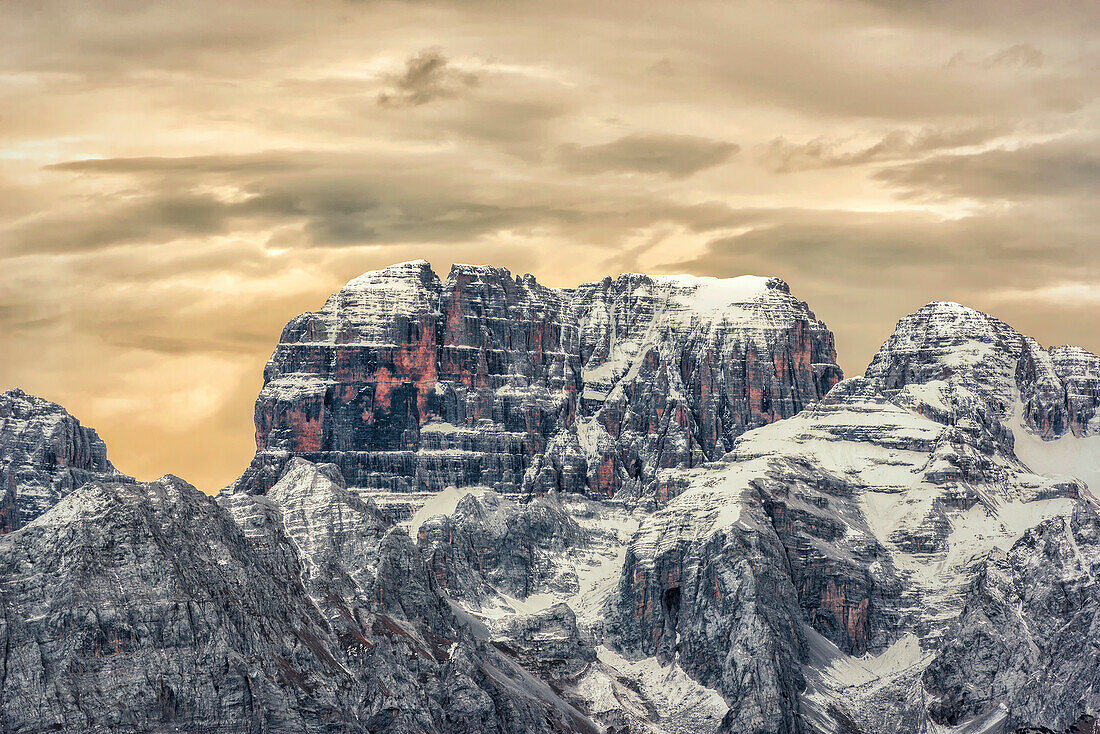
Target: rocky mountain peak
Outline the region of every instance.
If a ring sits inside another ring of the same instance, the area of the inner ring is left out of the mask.
[[[983,421],[1001,423],[1007,431],[1017,422],[1049,441],[1067,433],[1085,437],[1098,429],[1092,424],[1100,398],[1100,358],[1078,347],[1060,347],[1049,350],[998,319],[977,310],[952,302],[933,302],[901,319],[868,367],[865,375],[890,395],[925,414],[948,422],[961,413],[980,416]]]
[[[1075,346],[1047,349],[991,316],[955,303],[933,302],[900,320],[863,376],[841,381],[830,332],[781,280],[628,274],[560,290],[491,266],[456,265],[442,281],[423,260],[364,274],[287,327],[267,367],[256,409],[258,456],[241,480],[212,500],[175,476],[140,484],[114,474],[99,440],[59,407],[13,390],[0,396],[0,455],[15,507],[39,513],[0,538],[0,729],[7,731],[304,731],[680,734],[883,734],[1092,730],[1100,709],[1097,648],[1088,641],[1100,622],[1100,518],[1086,469],[1099,462],[1096,419],[1100,358]]]
[[[373,491],[435,492],[447,486],[491,485],[505,492],[563,490],[609,496],[622,491],[639,494],[656,492],[657,469],[693,465],[720,456],[741,432],[794,414],[823,396],[840,377],[831,333],[779,279],[748,276],[728,279],[629,274],[568,289],[546,288],[530,275],[516,278],[504,267],[456,264],[442,282],[425,261],[413,261],[358,276],[315,312],[291,320],[265,370],[265,385],[256,405],[258,456],[236,487],[256,494],[272,486],[290,455],[339,466],[348,486]]]
[[[0,535],[18,529],[40,515],[83,483],[98,479],[127,480],[107,459],[106,446],[93,429],[84,426],[60,405],[13,388],[0,394]]]

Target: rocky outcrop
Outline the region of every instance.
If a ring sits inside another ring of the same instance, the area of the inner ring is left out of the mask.
[[[417,528],[417,541],[437,582],[454,598],[479,607],[500,592],[522,600],[532,594],[553,591],[566,594],[577,591],[576,575],[557,564],[558,557],[587,542],[587,535],[553,495],[519,504],[488,491],[479,497],[469,493],[459,501],[453,513],[429,519]]]
[[[0,540],[0,729],[7,731],[149,732],[153,731],[454,732],[596,732],[594,724],[485,637],[483,628],[455,611],[439,590],[411,539],[344,487],[338,471],[297,460],[265,496],[236,495],[217,502],[172,476],[147,484],[89,483],[26,526]]]
[[[1081,437],[1100,434],[1100,420],[1095,420],[1100,401],[1100,357],[1079,347],[1061,346],[1049,350],[1054,371],[1060,378],[1064,386],[1068,426],[1073,435]]]
[[[294,578],[278,567],[257,559],[236,525],[212,500],[180,480],[168,477],[150,484],[85,484],[35,521],[0,540],[0,653],[3,657],[0,699],[0,729],[7,731],[154,731],[181,728],[194,731],[226,731],[253,721],[258,730],[342,731],[353,723],[338,704],[346,673],[327,650],[322,620]]]
[[[93,429],[86,427],[59,405],[25,393],[17,388],[0,394],[0,535],[16,530],[40,515],[82,484],[94,480],[127,480],[108,460],[105,445]]]
[[[456,265],[442,283],[425,261],[415,261],[368,273],[350,282],[317,312],[300,315],[288,324],[265,371],[265,385],[256,404],[257,457],[236,488],[259,494],[271,487],[290,455],[336,464],[350,487],[389,491],[436,491],[449,486],[489,486],[502,492],[560,490],[608,497],[622,491],[657,490],[654,481],[661,468],[690,467],[722,455],[741,432],[794,414],[821,397],[840,378],[831,334],[780,280],[749,277],[729,279],[627,275],[571,289],[547,289],[530,276],[516,277],[499,267]]]
[[[356,278],[330,299],[321,311],[299,316],[288,324],[265,371],[265,386],[256,405],[258,458],[238,485],[259,493],[269,486],[289,454],[336,464],[350,486],[398,491],[443,489],[447,486],[491,485],[506,490],[520,487],[529,458],[542,450],[549,436],[572,420],[580,385],[576,326],[564,324],[561,295],[536,283],[533,278],[513,279],[505,269],[456,266],[443,284],[425,261],[401,264]]]
[[[557,604],[526,616],[517,616],[509,619],[501,631],[495,636],[494,644],[512,654],[529,670],[554,684],[556,689],[560,689],[574,682],[596,661],[595,642],[578,625],[576,615],[567,604]]]
[[[588,492],[596,496],[639,495],[660,505],[675,493],[657,479],[661,469],[692,466],[719,458],[742,432],[791,416],[823,396],[842,376],[836,361],[832,335],[781,280],[748,276],[726,279],[628,274],[579,287],[571,295],[571,314],[581,331],[582,408],[576,429],[559,437],[545,454],[537,458],[531,471],[535,487],[573,490],[568,479],[584,467]]]
[[[730,706],[720,731],[787,734],[799,731],[794,702],[803,686],[800,664],[803,633],[796,592],[785,563],[782,545],[759,507],[743,511],[744,523],[736,528],[709,524],[724,517],[705,489],[698,496],[690,490],[645,522],[628,550],[607,630],[617,646],[628,654],[656,657],[663,665],[677,664],[702,685],[718,690]],[[735,504],[736,497],[725,498]]]
[[[492,644],[483,626],[455,610],[405,529],[396,527],[370,503],[344,487],[342,475],[335,465],[315,465],[295,457],[266,496],[224,492],[219,499],[265,557],[288,557],[286,563],[299,570],[300,582],[326,620],[341,655],[333,653],[353,673],[352,698],[347,704],[371,732],[594,731],[584,716],[502,650]]]
[[[924,684],[931,697],[929,709],[935,722],[948,725],[997,712],[1004,717],[1005,731],[1027,726],[1046,731],[1070,731],[1078,721],[1100,712],[1100,650],[1095,643],[1100,621],[1100,521],[1095,507],[1080,504],[1072,515],[1050,519],[1031,529],[1006,552],[995,553],[982,564],[969,591],[964,608],[949,639],[924,672]]]
[[[1042,348],[1037,342],[987,314],[951,302],[933,302],[900,320],[867,369],[866,375],[883,390],[935,418],[951,422],[953,415],[981,420],[997,438],[1004,438],[1004,431],[996,431],[996,423],[1010,423],[1018,404],[1025,426],[1048,441],[1064,435],[1087,436],[1100,431],[1100,423],[1093,423],[1100,400],[1100,358],[1078,347]]]

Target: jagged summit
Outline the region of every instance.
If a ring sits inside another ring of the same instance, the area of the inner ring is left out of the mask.
[[[902,393],[900,400],[930,415],[950,416],[961,402],[966,408],[1006,425],[1023,427],[1050,441],[1068,433],[1082,438],[1100,432],[1100,421],[1094,420],[1100,400],[1100,357],[1078,347],[1043,348],[1035,339],[1024,335],[1002,321],[980,311],[952,302],[933,302],[902,318],[869,365],[865,375],[888,393]]]

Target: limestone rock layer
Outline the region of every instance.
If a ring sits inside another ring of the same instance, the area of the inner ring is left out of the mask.
[[[725,279],[628,274],[571,289],[544,288],[532,276],[514,277],[503,267],[456,265],[442,282],[423,260],[360,275],[331,297],[320,311],[298,315],[286,327],[265,371],[265,385],[255,405],[257,456],[236,488],[260,494],[273,484],[290,455],[335,464],[350,487],[398,492],[481,485],[507,492],[561,490],[602,496],[649,491],[668,498],[656,481],[657,469],[692,466],[722,456],[742,432],[793,415],[822,396],[841,378],[831,333],[781,280],[747,276]]]

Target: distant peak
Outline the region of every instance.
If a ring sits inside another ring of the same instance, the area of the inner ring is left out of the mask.
[[[512,275],[508,268],[484,264],[453,263],[451,267],[448,278],[467,276],[477,277],[480,276],[487,276],[511,279]]]

